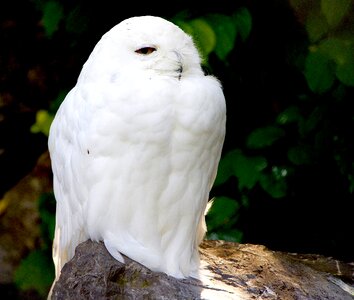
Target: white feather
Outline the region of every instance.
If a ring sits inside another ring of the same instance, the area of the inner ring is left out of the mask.
[[[57,279],[64,264],[73,257],[76,246],[87,239],[104,242],[109,252],[119,261],[123,261],[122,253],[153,270],[163,272],[178,278],[197,277],[199,265],[198,246],[205,233],[204,213],[215,177],[225,135],[225,101],[221,86],[216,78],[204,75],[200,66],[200,58],[191,38],[175,25],[158,17],[145,16],[131,18],[120,23],[103,36],[84,65],[77,84],[67,96],[58,111],[50,129],[49,146],[54,177],[54,190],[57,203],[55,236],[53,250]],[[134,52],[143,47],[153,47],[157,50],[148,55],[144,55]]]

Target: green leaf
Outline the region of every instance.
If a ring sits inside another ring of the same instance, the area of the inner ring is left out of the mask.
[[[326,18],[329,25],[333,27],[337,26],[342,20],[344,16],[348,13],[352,3],[352,0],[321,0],[321,10],[324,15]]]
[[[305,68],[304,73],[308,84],[310,89],[315,93],[321,94],[329,90],[332,86],[335,78],[333,68],[330,62],[329,57],[323,54],[319,50],[314,52],[310,52],[306,58],[305,64]]]
[[[339,80],[344,84],[348,86],[354,87],[354,59],[345,64],[337,65],[336,71],[336,75]]]
[[[263,174],[260,178],[260,184],[263,189],[270,195],[274,198],[280,198],[286,196],[287,192],[287,183],[285,179],[285,175],[280,177],[278,173],[277,175],[278,170],[274,170],[274,167],[271,174]]]
[[[38,208],[40,216],[41,222],[41,234],[44,241],[48,244],[49,248],[51,248],[53,239],[54,239],[55,223],[55,219],[56,201],[53,193],[45,193],[40,196],[40,197],[38,201]]]
[[[227,56],[231,51],[234,47],[237,32],[236,27],[231,17],[219,14],[211,14],[206,17],[206,21],[210,24],[214,31],[216,36],[216,42],[214,51],[221,60],[225,60]]]
[[[55,117],[47,112],[49,111],[43,110],[39,110],[36,114],[36,123],[31,126],[30,131],[33,133],[40,133],[40,132],[48,136],[51,124],[54,118]]]
[[[224,183],[233,175],[232,160],[232,154],[230,153],[224,156],[220,161],[218,166],[218,170],[216,178],[214,182],[214,186],[218,186]]]
[[[303,145],[301,146],[296,146],[289,149],[287,155],[288,155],[288,159],[294,164],[297,165],[306,165],[312,163],[312,156],[313,158],[312,149],[308,146]]]
[[[48,37],[51,37],[55,31],[57,31],[59,24],[63,17],[64,13],[63,9],[62,4],[56,1],[50,1],[46,2],[43,8],[43,13],[42,22],[45,30]]]
[[[335,70],[335,74],[340,81],[346,85],[350,86],[354,86],[354,39],[352,38],[343,39],[335,38],[328,38],[319,45],[319,51],[325,55],[327,55],[330,59],[334,61],[336,65]]]
[[[233,174],[237,177],[238,181],[238,186],[241,191],[244,188],[252,189],[259,179],[261,174],[261,171],[267,167],[267,160],[263,157],[247,157],[243,155],[241,151],[237,149],[231,152],[230,153],[230,162],[232,165],[233,170]]]
[[[223,227],[227,226],[229,227],[234,224],[236,220],[235,216],[239,208],[238,202],[234,199],[226,197],[216,197],[207,215],[207,223],[208,231],[211,231],[219,227]]]
[[[319,46],[319,51],[328,57],[335,62],[335,74],[338,79],[344,84],[350,86],[354,86],[354,38],[335,38],[331,37],[323,41]]]
[[[301,136],[305,136],[316,128],[319,123],[323,118],[323,108],[321,107],[315,107],[315,108],[307,118],[302,118],[299,123],[299,131]]]
[[[264,127],[256,129],[248,136],[247,142],[246,142],[248,147],[251,148],[257,149],[266,147],[271,145],[280,138],[284,136],[286,132],[282,129],[278,127],[272,126],[266,126],[268,127]]]
[[[299,108],[296,106],[291,106],[287,108],[282,112],[278,115],[277,119],[277,123],[283,125],[298,121],[302,118]]]
[[[191,25],[188,22],[178,18],[173,18],[173,23],[180,27],[183,31],[194,38],[193,35],[193,29]]]
[[[58,95],[56,99],[50,103],[49,113],[53,115],[56,113],[69,91],[67,90],[61,90]]]
[[[203,60],[205,64],[206,63],[208,59],[208,55],[215,49],[216,41],[216,36],[213,30],[206,20],[205,20],[201,18],[197,18],[190,21],[189,22],[190,27],[192,30],[192,35]]]
[[[347,59],[354,56],[353,52],[354,38],[350,37],[344,37],[340,38],[334,37],[329,37],[331,38],[327,38],[321,42],[318,48],[318,50],[326,55],[336,62],[338,64],[342,64],[346,63]]]
[[[233,19],[236,25],[237,32],[239,32],[241,38],[244,42],[247,39],[251,31],[252,27],[252,16],[247,8],[243,7],[244,8],[240,8],[237,12],[232,15]]]
[[[17,269],[15,273],[14,280],[17,286],[22,290],[29,290],[33,289],[37,291],[40,295],[45,296],[48,294],[51,285],[54,279],[54,267],[51,258],[46,251],[38,250],[33,252],[32,252],[23,260],[22,260],[20,265]]]
[[[314,43],[321,39],[328,32],[329,28],[328,29],[328,24],[324,16],[321,14],[313,12],[307,17],[306,22],[306,30],[308,34],[310,41]]]

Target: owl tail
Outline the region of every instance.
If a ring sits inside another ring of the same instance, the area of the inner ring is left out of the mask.
[[[205,217],[213,204],[214,198],[211,199],[211,200],[207,202],[206,207],[203,214],[201,215],[198,227],[196,239],[196,246],[197,248],[204,238],[207,231],[207,225],[206,227]]]
[[[61,228],[56,226],[54,236],[52,254],[55,267],[55,278],[50,289],[47,299],[51,299],[52,291],[55,284],[57,280],[58,280],[63,266],[67,260],[67,253],[64,249],[60,249],[60,248],[59,244],[61,231],[60,229]]]

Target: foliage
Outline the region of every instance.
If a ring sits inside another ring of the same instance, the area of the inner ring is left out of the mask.
[[[40,295],[45,298],[54,279],[54,265],[51,257],[55,223],[55,201],[53,193],[43,194],[38,201],[38,209],[40,214],[41,224],[41,231],[42,239],[40,248],[32,251],[22,260],[20,265],[15,272],[15,284],[22,290],[35,290]]]
[[[213,204],[208,212],[206,220],[207,220],[209,233],[208,236],[209,239],[221,239],[235,242],[239,241],[242,237],[242,232],[234,228],[238,218],[238,208],[239,204],[233,199],[226,197],[219,197],[213,200]]]
[[[252,18],[247,8],[242,7],[230,15],[212,13],[196,18],[188,18],[188,16],[182,13],[170,19],[176,24],[193,37],[199,50],[203,59],[203,64],[208,65],[208,57],[213,51],[217,56],[217,57],[225,63],[227,63],[227,56],[234,48],[237,35],[239,34],[242,40],[246,40],[250,33],[252,24]]]
[[[58,27],[60,22],[63,17],[63,8],[61,4],[59,2],[55,1],[49,1],[38,7],[43,8],[43,15],[42,20],[44,28],[48,37],[51,37],[54,32],[58,30]]]
[[[303,20],[309,39],[307,43],[307,51],[300,52],[291,62],[303,74],[308,86],[307,92],[299,91],[297,96],[299,100],[287,107],[266,124],[249,132],[244,145],[239,149],[233,150],[224,155],[220,163],[215,186],[226,183],[232,176],[236,177],[238,184],[235,188],[240,198],[247,198],[251,191],[258,189],[257,184],[273,198],[290,198],[294,191],[289,189],[289,183],[305,166],[314,167],[325,159],[333,162],[337,161],[337,168],[336,172],[342,176],[349,194],[353,194],[353,172],[354,160],[347,152],[354,147],[351,134],[353,127],[353,111],[343,116],[346,128],[338,125],[334,110],[342,111],[341,107],[347,107],[349,89],[353,86],[354,74],[354,39],[350,32],[353,27],[343,26],[350,11],[351,0],[335,1],[308,1],[291,1],[296,13]],[[283,152],[287,153],[285,157],[274,157],[273,153]],[[228,217],[229,211],[219,212]],[[212,233],[215,236],[214,227],[210,226]],[[235,200],[240,203],[238,210],[242,205],[242,201]]]
[[[29,290],[33,289],[37,291],[43,298],[47,295],[49,290],[48,288],[52,283],[54,279],[52,275],[54,272],[53,264],[51,259],[47,252],[42,250],[37,250],[30,253],[27,257],[22,260],[21,264],[16,271],[15,276],[15,282],[18,287],[22,290]]]
[[[48,111],[44,110],[38,110],[36,114],[36,122],[32,125],[30,129],[32,133],[40,133],[40,132],[46,135],[47,137],[49,134],[49,132],[50,126],[54,118],[54,115],[49,114]]]

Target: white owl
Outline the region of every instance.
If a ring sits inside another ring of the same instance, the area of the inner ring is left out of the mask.
[[[163,272],[177,278],[198,277],[199,260],[198,247],[205,234],[205,210],[216,174],[225,135],[226,107],[221,85],[215,77],[204,75],[201,66],[200,57],[191,37],[174,24],[159,17],[143,16],[130,18],[121,22],[103,36],[84,65],[75,87],[69,92],[58,111],[51,126],[48,144],[51,158],[54,178],[54,191],[57,202],[55,235],[53,246],[53,254],[57,280],[64,264],[73,257],[76,246],[85,240],[103,241],[110,254],[123,263],[122,253],[154,271]]]

